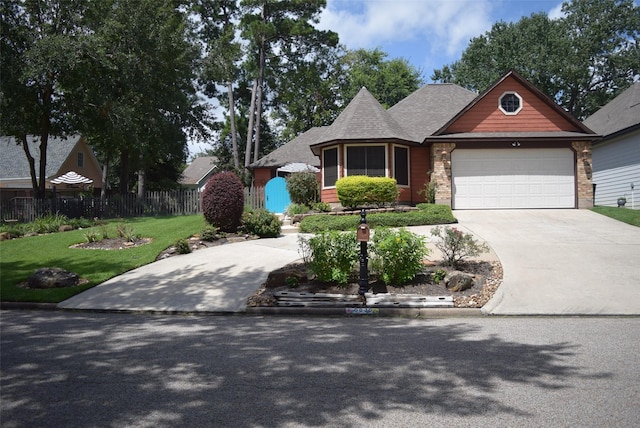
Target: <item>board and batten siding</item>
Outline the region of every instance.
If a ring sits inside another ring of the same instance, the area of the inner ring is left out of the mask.
[[[593,172],[592,182],[596,185],[595,200],[595,205],[606,206],[617,206],[617,199],[622,196],[626,196],[627,200],[626,207],[632,208],[632,196],[631,183],[634,183],[633,208],[640,209],[640,131],[631,134],[627,134],[623,138],[594,145],[592,152]]]

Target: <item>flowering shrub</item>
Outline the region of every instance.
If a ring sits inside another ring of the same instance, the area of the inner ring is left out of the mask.
[[[358,244],[356,238],[356,232],[343,232],[331,231],[319,233],[315,236],[308,238],[301,236],[298,239],[301,254],[311,273],[315,275],[318,280],[326,282],[336,282],[342,285],[346,285],[353,274],[359,258]]]
[[[456,268],[459,262],[465,258],[470,257],[474,257],[489,251],[489,247],[486,244],[477,242],[471,234],[463,232],[453,227],[443,227],[437,226],[431,230],[431,235],[440,238],[440,241],[435,243],[435,246],[442,252],[445,263],[454,268]]]
[[[413,233],[403,228],[396,231],[388,228],[375,229],[373,239],[371,267],[387,285],[392,284],[400,285],[413,279],[423,268],[423,259],[429,254],[429,250],[425,244],[425,237]]]

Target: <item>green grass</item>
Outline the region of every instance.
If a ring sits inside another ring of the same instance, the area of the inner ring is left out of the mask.
[[[631,225],[638,226],[640,227],[640,210],[635,210],[627,208],[619,207],[621,208],[613,207],[597,206],[593,208],[592,207],[592,211]]]
[[[80,230],[21,238],[0,242],[0,301],[45,302],[57,303],[122,273],[154,261],[158,254],[181,238],[186,238],[203,230],[206,224],[202,215],[191,216],[135,218],[108,222],[113,238],[116,225],[123,223],[133,228],[134,233],[141,237],[154,240],[149,244],[121,250],[93,250],[68,248],[74,244],[86,242],[84,231]],[[42,267],[56,267],[77,273],[82,278],[88,279],[89,283],[77,287],[37,290],[19,288],[15,285],[24,281],[37,269]]]

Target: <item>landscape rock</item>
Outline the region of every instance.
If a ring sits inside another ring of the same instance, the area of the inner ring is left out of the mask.
[[[61,225],[59,228],[59,232],[64,232],[73,230],[73,227],[70,225]]]
[[[79,285],[80,281],[78,274],[64,270],[60,268],[54,268],[46,267],[37,269],[28,279],[27,284],[29,288],[44,289],[54,288],[71,287]]]
[[[1,232],[0,235],[0,241],[3,241],[12,239],[11,234],[10,236],[9,232]]]
[[[459,271],[455,271],[448,274],[445,279],[445,286],[450,290],[456,292],[463,291],[473,287],[474,283],[474,278],[470,275]]]

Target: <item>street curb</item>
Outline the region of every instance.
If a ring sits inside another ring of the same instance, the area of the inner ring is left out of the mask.
[[[10,309],[29,310],[52,310],[50,311],[58,310],[57,303],[49,303],[27,302],[0,302],[0,310]]]
[[[297,315],[322,316],[373,317],[419,318],[452,318],[475,317],[485,317],[478,308],[370,308],[366,307],[362,308],[334,308],[284,307],[246,307],[246,314],[251,315]]]

